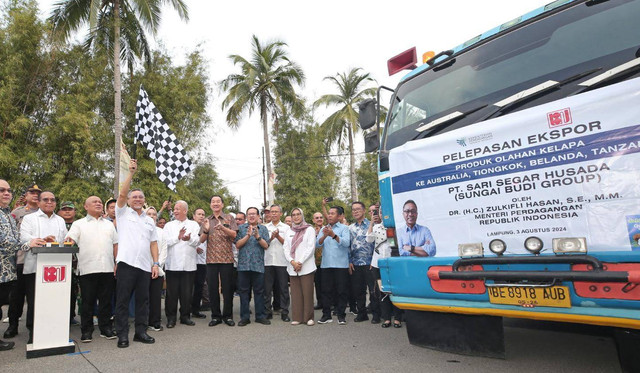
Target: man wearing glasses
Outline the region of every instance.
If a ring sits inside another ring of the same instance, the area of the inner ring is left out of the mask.
[[[16,265],[17,279],[14,284],[14,287],[11,293],[9,304],[8,317],[9,325],[7,329],[4,333],[4,338],[14,338],[18,333],[18,326],[19,320],[22,315],[26,294],[26,284],[23,276],[24,258],[24,252],[20,250],[17,254]],[[17,208],[10,213],[15,220],[17,229],[19,233],[21,221],[25,216],[38,211],[38,207],[40,196],[42,189],[36,184],[32,184],[27,190],[25,194],[25,205]]]
[[[54,213],[56,206],[56,199],[54,194],[49,191],[43,191],[40,196],[39,210],[32,214],[25,216],[21,224],[20,233],[20,237],[23,242],[39,238],[47,242],[55,242],[62,243],[68,232],[63,218]],[[37,262],[37,255],[28,250],[25,255],[23,273],[25,279],[27,304],[28,304],[26,325],[29,332],[29,344],[32,343],[33,335],[34,304],[35,288],[35,282]]]
[[[14,286],[17,279],[16,266],[16,252],[30,248],[28,247],[42,246],[45,242],[41,238],[36,238],[24,243],[20,239],[15,222],[9,211],[9,205],[13,197],[11,188],[6,180],[0,179],[0,304],[5,304],[9,299],[9,295]],[[5,342],[0,339],[0,351],[13,349],[15,342]],[[0,318],[2,317],[0,309]]]
[[[418,215],[417,204],[412,200],[407,200],[403,206],[403,215],[406,225],[398,229],[398,244],[400,256],[417,256],[424,257],[436,255],[436,244],[429,229],[416,223]]]

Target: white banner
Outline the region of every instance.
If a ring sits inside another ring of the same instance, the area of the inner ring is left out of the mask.
[[[507,253],[526,253],[522,242],[531,235],[543,239],[545,250],[551,250],[551,239],[555,237],[586,237],[589,250],[627,251],[640,249],[640,98],[640,78],[564,99],[452,131],[430,138],[410,142],[390,151],[390,165],[395,221],[399,232],[406,228],[403,206],[407,200],[414,200],[418,210],[417,224],[427,226],[435,242],[437,256],[458,256],[457,248],[460,243],[482,242],[486,250],[491,239],[499,238],[507,242]]]

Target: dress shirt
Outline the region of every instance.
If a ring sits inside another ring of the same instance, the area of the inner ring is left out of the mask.
[[[283,248],[283,244],[275,237],[270,243],[268,249],[264,252],[265,260],[265,266],[279,266],[283,267],[287,266],[288,261],[286,259],[284,255]],[[280,222],[276,225],[271,222],[265,225],[268,230],[270,238],[273,232],[278,228],[280,236],[284,239],[286,235],[290,228],[286,223]]]
[[[232,246],[234,239],[228,236],[223,230],[215,229],[215,226],[219,224],[227,224],[229,229],[237,231],[238,227],[233,215],[223,213],[219,216],[211,215],[207,218],[209,221],[209,228],[207,238],[207,245],[206,262],[211,264],[218,263],[234,263],[234,259],[232,250]],[[204,233],[204,228],[201,226],[200,234]]]
[[[19,232],[16,226],[16,222],[10,214],[8,208],[0,208],[0,283],[4,283],[16,280],[17,278],[16,267],[16,252],[24,250],[29,247],[28,243],[21,243]]]
[[[379,268],[378,263],[378,259],[386,258],[391,256],[391,250],[389,245],[387,241],[386,229],[383,224],[375,224],[371,232],[367,232],[366,238],[367,242],[373,243],[374,247],[374,251],[372,256],[371,265],[372,267]]]
[[[15,220],[18,233],[19,233],[21,223],[24,217],[29,214],[33,213],[39,210],[39,208],[31,209],[27,206],[22,206],[12,210],[11,214]],[[24,257],[25,253],[23,250],[19,250],[17,254],[17,264],[24,264]]]
[[[123,262],[129,265],[150,273],[152,269],[153,263],[150,247],[151,242],[158,241],[156,227],[152,218],[147,216],[145,212],[139,214],[134,210],[128,206],[118,207],[116,203],[116,214],[118,238],[118,252],[116,262]]]
[[[206,254],[207,246],[206,242],[204,242],[198,245],[198,246],[202,251],[202,253],[198,253],[197,256],[197,265],[206,265]]]
[[[238,271],[251,271],[264,273],[264,250],[253,235],[247,239],[247,241],[244,246],[238,249]],[[246,223],[238,226],[238,233],[236,237],[236,246],[238,241],[246,236],[250,225]],[[262,225],[257,225],[260,237],[265,240],[268,245],[270,236],[266,227]]]
[[[306,229],[302,240],[296,249],[295,254],[295,259],[291,254],[291,245],[295,233],[292,228],[286,232],[285,241],[283,247],[283,253],[287,261],[287,270],[290,276],[299,276],[311,273],[317,269],[315,262],[314,254],[316,243],[315,229],[311,226]],[[290,262],[293,260],[302,263],[302,269],[297,273],[293,268],[292,264]]]
[[[404,244],[405,245],[421,246],[429,256],[436,256],[436,245],[429,229],[425,226],[415,224],[413,228],[411,229],[405,225],[398,230],[398,244],[400,256],[410,256],[411,252],[403,249]]]
[[[165,224],[163,235],[167,243],[167,259],[165,265],[165,269],[171,271],[196,271],[197,267],[197,253],[196,249],[199,244],[199,237],[200,225],[192,220],[185,219],[184,221],[177,220],[173,220]],[[178,239],[179,233],[182,228],[186,228],[185,235],[190,235],[190,239],[186,241]]]
[[[113,223],[101,217],[95,218],[88,214],[86,217],[76,221],[72,224],[67,236],[76,242],[79,248],[77,256],[79,274],[83,275],[95,273],[104,273],[113,272],[114,268],[114,259],[113,250],[114,246],[118,241],[117,233]]]
[[[365,218],[361,223],[354,223],[349,226],[351,243],[350,254],[350,263],[356,266],[369,266],[371,263],[374,245],[366,240],[366,235],[370,224],[369,220]]]
[[[165,277],[164,267],[166,262],[167,256],[167,244],[164,235],[163,229],[156,226],[156,230],[158,241],[157,240],[158,250],[158,260],[159,264],[158,269],[158,277]]]
[[[327,237],[324,241],[322,245],[320,245],[320,241],[324,234],[323,229],[319,232],[316,243],[323,247],[321,268],[349,268],[350,244],[350,234],[349,227],[340,223],[336,223],[332,228],[333,232],[338,236],[340,241],[339,243],[331,237]]]
[[[53,212],[49,218],[41,209],[36,212],[25,216],[21,224],[20,233],[20,237],[23,242],[28,242],[35,238],[44,238],[48,236],[54,236],[56,241],[61,244],[64,242],[64,239],[67,235],[67,230],[64,219]],[[28,250],[25,255],[23,274],[31,274],[36,273],[37,261],[37,255]]]

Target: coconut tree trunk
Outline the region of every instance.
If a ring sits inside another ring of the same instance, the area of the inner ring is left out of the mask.
[[[349,144],[350,166],[350,173],[351,195],[351,202],[359,201],[358,196],[356,181],[355,166],[355,158],[353,140],[353,133],[351,124],[348,124],[348,138]]]
[[[114,110],[115,122],[114,120],[115,143],[114,149],[115,153],[114,184],[114,196],[118,195],[119,191],[120,157],[120,147],[122,135],[122,130],[121,99],[121,82],[120,59],[120,19],[119,15],[120,7],[120,0],[115,0],[114,3],[114,58]]]
[[[269,207],[273,202],[272,196],[274,196],[274,192],[273,187],[269,182],[271,178],[272,173],[271,160],[269,140],[269,135],[267,119],[267,113],[266,102],[264,98],[261,98],[261,110],[260,114],[262,122],[263,132],[263,136],[265,153],[267,176],[267,203]]]

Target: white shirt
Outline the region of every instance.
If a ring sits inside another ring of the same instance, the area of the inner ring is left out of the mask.
[[[309,274],[316,270],[315,258],[314,256],[316,239],[315,230],[312,226],[306,229],[303,239],[296,249],[294,259],[291,255],[291,245],[295,233],[292,229],[288,229],[284,237],[285,241],[283,248],[283,254],[287,263],[287,270],[290,276],[297,276]],[[293,260],[302,263],[302,267],[299,272],[295,272],[292,265],[289,263]]]
[[[165,275],[163,268],[167,258],[167,246],[166,241],[164,238],[163,229],[156,226],[156,231],[158,239],[157,244],[158,242],[158,251],[159,249],[158,260],[159,264],[158,271],[158,277],[164,277]]]
[[[197,246],[202,250],[202,252],[197,254],[197,265],[206,265],[206,257],[207,243],[206,241]]]
[[[371,232],[367,232],[366,237],[366,242],[374,242],[374,250],[371,263],[372,267],[378,268],[378,260],[384,258],[391,257],[391,249],[387,241],[386,231],[385,227],[381,224],[377,224],[373,227]]]
[[[79,274],[83,275],[95,273],[104,273],[113,272],[114,268],[114,262],[113,247],[118,241],[117,233],[113,223],[101,217],[95,218],[88,214],[86,217],[76,221],[72,225],[67,236],[75,241],[79,248],[77,256]]]
[[[265,250],[265,266],[279,266],[286,267],[288,262],[286,259],[283,252],[283,246],[277,238],[271,239],[271,241],[267,250]],[[270,236],[277,229],[279,230],[279,234],[283,239],[287,233],[290,229],[288,225],[280,221],[276,226],[271,222],[270,222],[264,226],[268,227],[267,228]]]
[[[156,228],[152,218],[148,216],[143,212],[139,215],[136,211],[127,206],[121,208],[116,205],[116,215],[118,238],[118,252],[116,260],[117,263],[122,262],[150,273],[152,268],[153,262],[150,247],[151,242],[157,242],[158,238]]]
[[[64,242],[64,238],[68,235],[64,219],[54,213],[49,217],[40,209],[36,212],[25,216],[22,221],[20,229],[20,238],[22,242],[27,242],[35,238],[44,238],[48,236],[54,236],[56,241],[61,244]],[[25,254],[23,274],[31,274],[36,273],[37,263],[37,254],[32,253],[29,249]]]
[[[165,265],[165,270],[174,271],[195,271],[197,268],[197,253],[196,248],[200,245],[199,238],[200,225],[192,220],[185,219],[184,221],[174,220],[167,223],[164,228],[164,238],[167,243],[167,259]],[[178,240],[179,233],[182,228],[186,228],[185,235],[190,235],[189,241]]]

